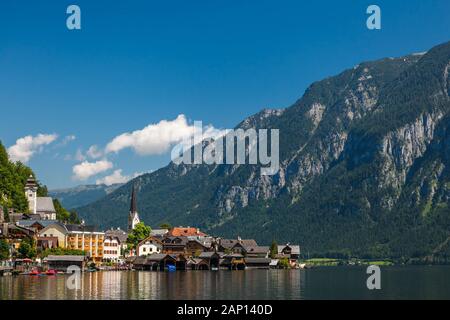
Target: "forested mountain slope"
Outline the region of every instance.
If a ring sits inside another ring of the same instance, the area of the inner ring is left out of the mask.
[[[212,234],[252,237],[267,245],[273,239],[301,243],[304,252],[375,257],[417,257],[437,260],[450,258],[450,78],[450,42],[433,48],[426,53],[363,63],[338,75],[312,84],[293,106],[282,110],[264,110],[238,124],[239,128],[280,128],[280,172],[274,176],[261,176],[259,166],[217,165],[176,165],[172,163],[156,172],[139,177],[99,201],[78,210],[90,222],[103,226],[116,225],[125,226],[132,182],[137,186],[141,219],[152,225],[167,221],[175,225],[195,225]]]

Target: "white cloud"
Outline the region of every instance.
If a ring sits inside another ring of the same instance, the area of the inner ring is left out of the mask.
[[[129,148],[133,149],[138,155],[158,155],[163,154],[168,151],[173,145],[177,144],[190,137],[193,136],[195,128],[194,125],[189,125],[185,115],[179,115],[174,121],[163,120],[156,124],[151,124],[141,130],[122,134],[113,139],[106,147],[106,153],[118,152],[124,149]]]
[[[92,159],[97,159],[102,157],[103,156],[103,152],[100,150],[99,149],[97,145],[94,145],[90,147],[87,152],[86,155]]]
[[[64,146],[73,141],[76,140],[76,136],[74,135],[69,135],[65,137],[64,138],[61,143],[61,146]]]
[[[34,154],[42,151],[44,146],[50,144],[56,140],[58,136],[55,134],[39,134],[36,136],[26,136],[17,140],[15,145],[8,148],[8,152],[9,156],[12,161],[20,161],[24,163],[28,162]]]
[[[75,160],[79,161],[82,162],[80,161],[85,161],[86,159],[86,157],[81,150],[82,149],[78,149],[75,155]]]
[[[103,184],[109,186],[115,184],[121,183],[125,183],[145,173],[139,172],[141,173],[134,173],[133,175],[129,176],[123,176],[122,173],[122,169],[118,169],[113,172],[113,174],[97,180],[95,184],[99,185]]]
[[[89,178],[98,174],[106,171],[113,168],[113,163],[109,161],[105,160],[99,160],[101,161],[91,162],[85,161],[80,164],[76,165],[73,167],[73,171],[74,175],[73,178],[77,180],[86,180]]]

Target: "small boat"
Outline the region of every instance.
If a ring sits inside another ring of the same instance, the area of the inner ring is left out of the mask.
[[[176,266],[172,265],[168,265],[167,268],[169,272],[176,272]]]
[[[52,269],[51,269],[47,271],[46,274],[48,276],[55,276],[57,274],[56,270]]]
[[[39,276],[41,273],[37,270],[35,269],[30,272],[29,273],[30,276]]]

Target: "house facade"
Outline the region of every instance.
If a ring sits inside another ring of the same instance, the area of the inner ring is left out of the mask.
[[[162,239],[163,248],[162,253],[171,255],[184,254],[186,253],[186,246],[188,241],[188,237],[173,237],[169,236]]]
[[[150,236],[139,243],[136,250],[138,256],[145,256],[155,254],[159,254],[162,252],[163,248],[163,244],[161,240],[155,237],[151,236]]]
[[[39,231],[38,232],[38,237],[43,238],[56,238],[58,243],[58,247],[62,248],[66,248],[67,246],[67,239],[68,231],[64,225],[59,222],[55,222],[48,225],[44,228]]]
[[[105,233],[95,231],[95,228],[87,226],[81,225],[65,225],[68,232],[67,237],[67,248],[85,251],[93,260],[96,264],[102,262],[103,258],[104,243],[105,237]]]
[[[119,262],[122,255],[122,251],[121,242],[118,236],[105,236],[103,246],[103,261],[108,262],[118,263]]]

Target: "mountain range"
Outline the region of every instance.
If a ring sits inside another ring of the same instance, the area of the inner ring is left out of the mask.
[[[89,222],[101,227],[126,226],[132,185],[136,185],[140,218],[154,227],[166,221],[174,225],[196,225],[206,232],[227,237],[255,238],[259,243],[268,244],[274,239],[280,242],[300,243],[303,253],[341,256],[413,258],[437,261],[449,260],[450,254],[450,43],[444,43],[423,53],[362,63],[335,76],[313,83],[299,100],[286,109],[264,110],[242,121],[236,128],[280,129],[280,172],[273,176],[261,176],[259,165],[191,165],[171,163],[158,171],[140,176],[93,203],[77,208],[78,212]]]
[[[123,184],[119,184],[107,185],[102,184],[98,185],[82,185],[72,188],[50,190],[48,195],[59,200],[64,207],[68,209],[72,209],[78,207],[87,205],[101,199],[114,191]]]

